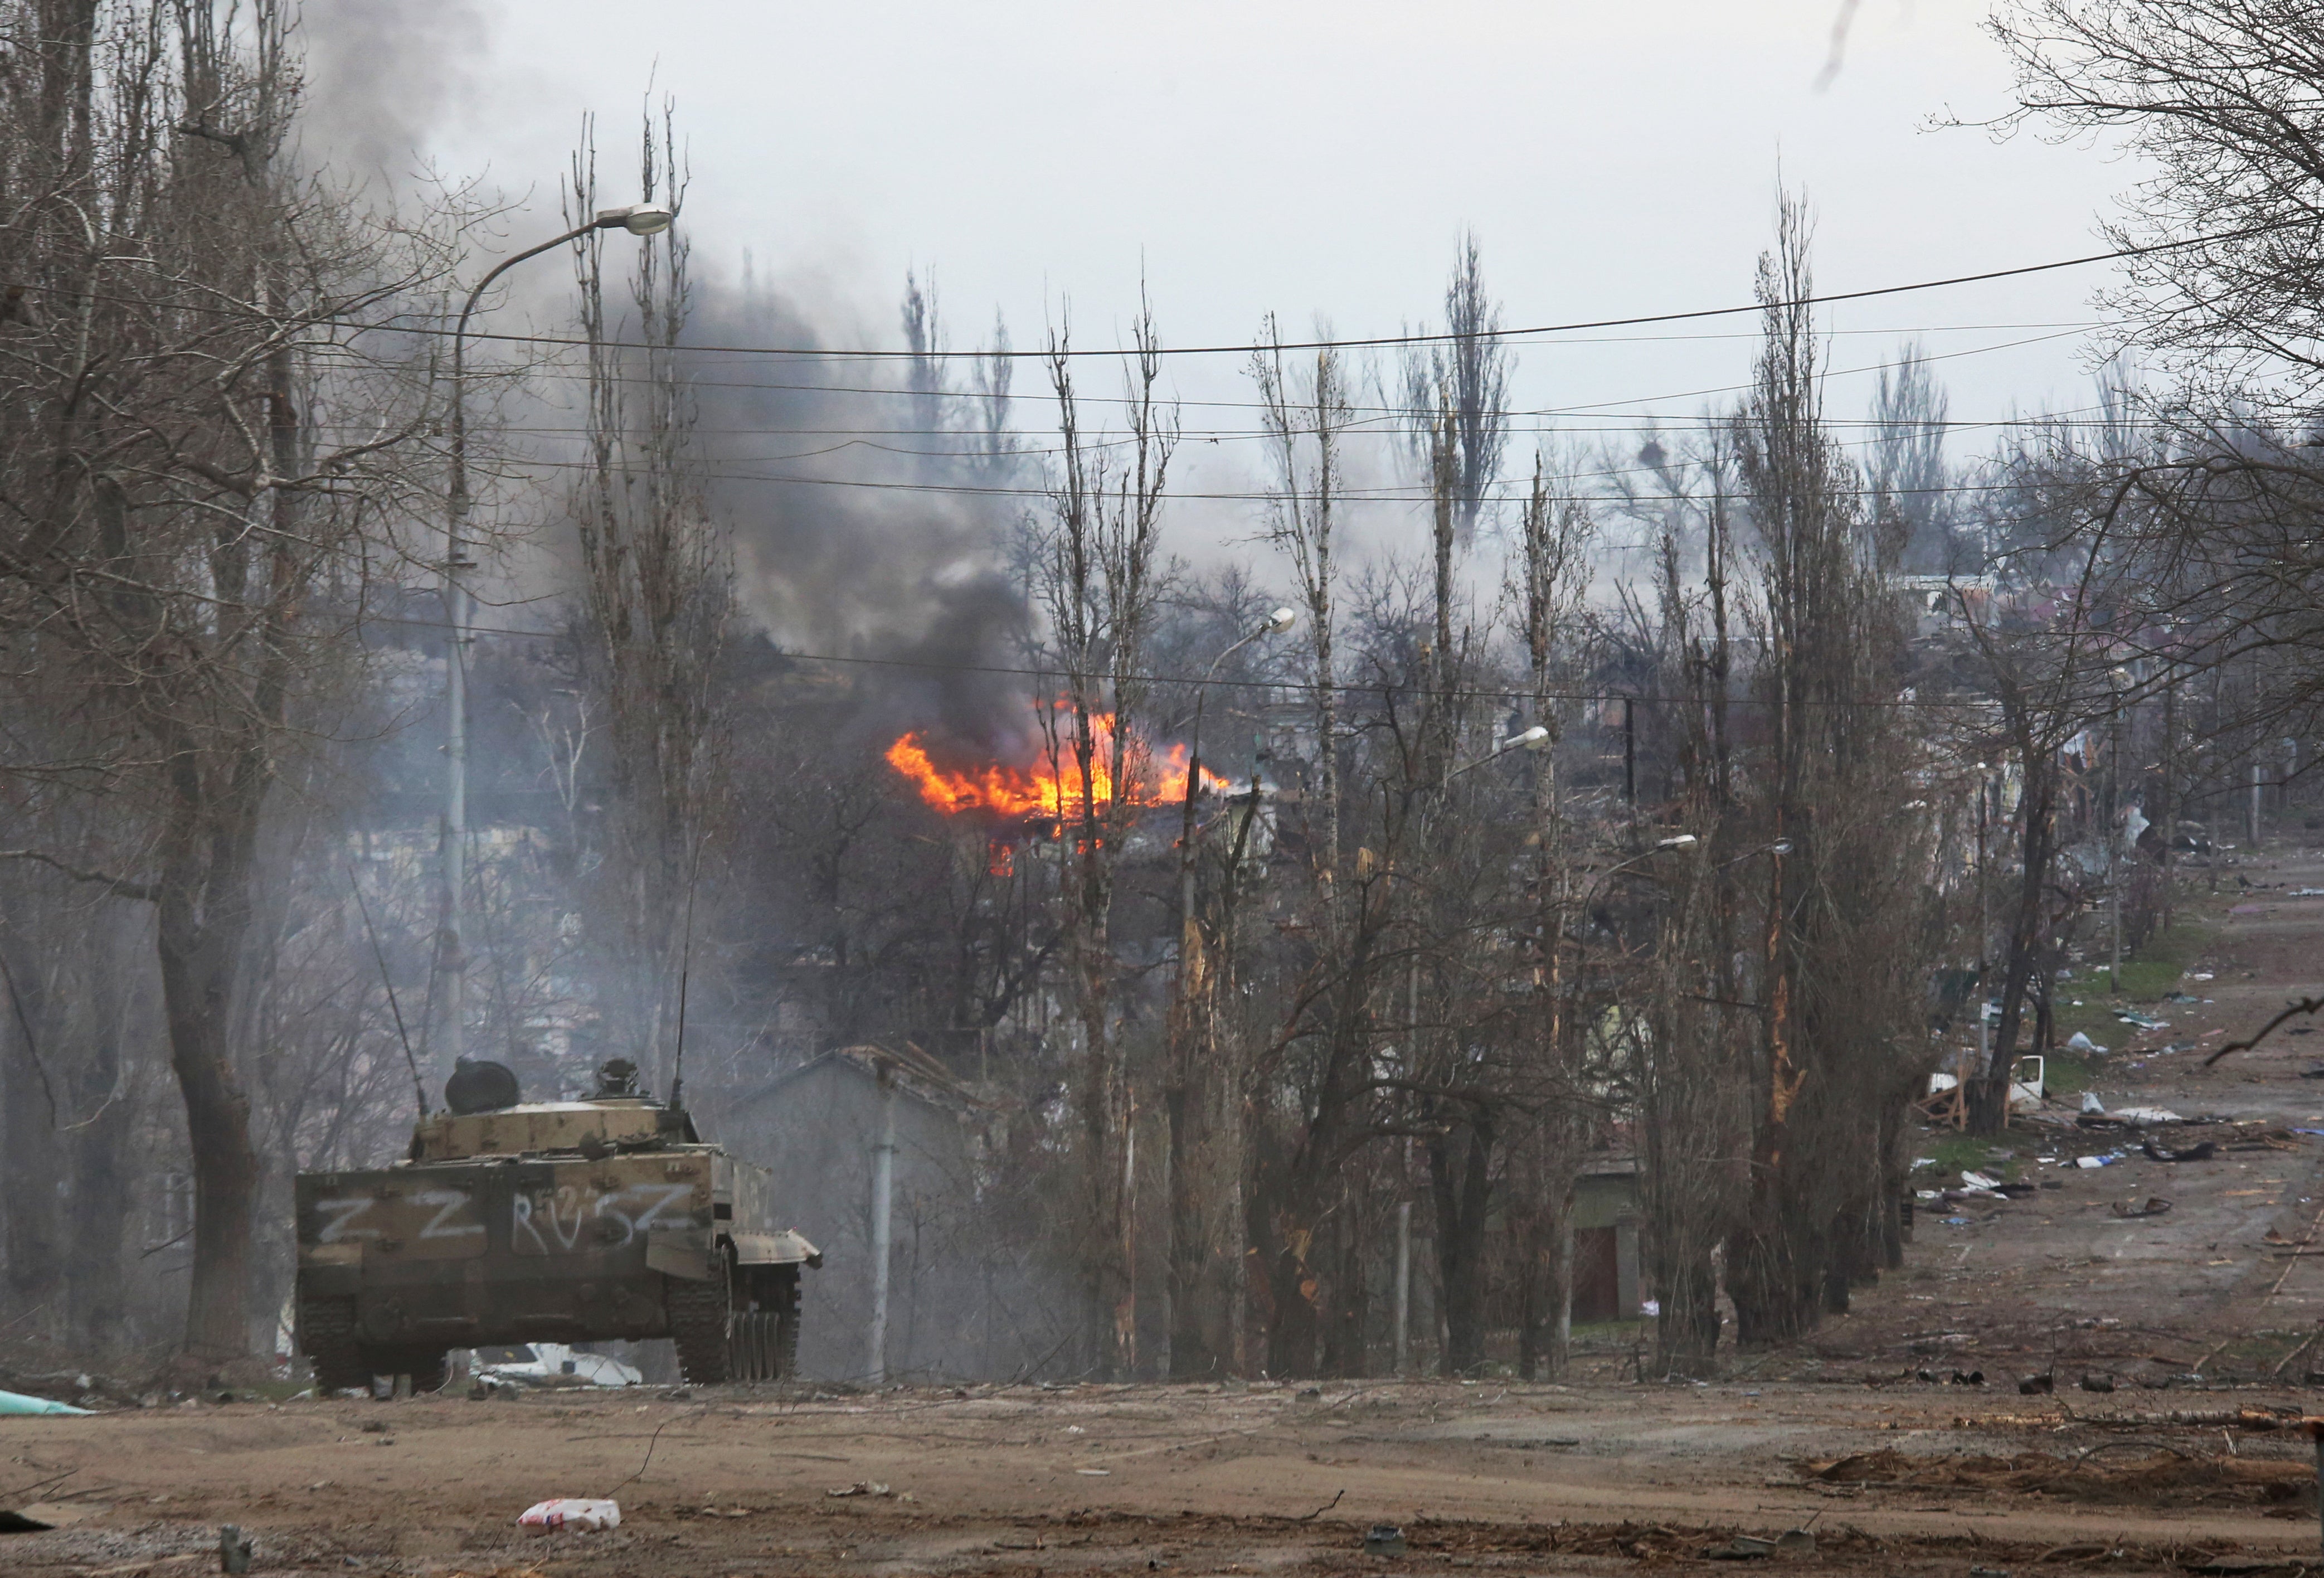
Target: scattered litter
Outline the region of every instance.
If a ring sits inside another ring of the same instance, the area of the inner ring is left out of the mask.
[[[2193,1004],[2209,1002],[2212,1000],[2200,998],[2183,992],[2172,991],[2163,994],[2162,1001]]]
[[[6,1391],[0,1391],[0,1416],[81,1416],[89,1414],[90,1410],[46,1398]]]
[[[2095,1043],[2085,1032],[2076,1031],[2065,1044],[2068,1050],[2086,1054],[2102,1056],[2108,1050],[2105,1046]]]
[[[245,1574],[250,1572],[253,1557],[252,1541],[237,1525],[226,1524],[220,1527],[219,1551],[221,1570],[225,1574]]]
[[[2214,979],[2214,973],[2206,971],[2190,974],[2188,979],[2200,982],[2208,982]]]
[[[2081,1094],[2080,1107],[2080,1112],[2087,1113],[2103,1113],[2105,1109],[2101,1101],[2094,1091],[2085,1090]]]
[[[1367,1555],[1386,1556],[1405,1555],[1406,1548],[1404,1534],[1399,1525],[1376,1524],[1368,1530],[1364,1537],[1364,1549]]]
[[[2105,1167],[2116,1158],[2109,1155],[2086,1156],[2076,1158],[2075,1167],[2084,1169],[2094,1169]]]
[[[642,1374],[634,1367],[613,1357],[546,1342],[482,1348],[475,1351],[475,1377],[486,1389],[523,1388],[565,1389],[590,1387],[616,1387],[641,1385]]]
[[[1984,1174],[1972,1171],[1964,1171],[1961,1176],[1961,1182],[1966,1188],[1988,1192],[1994,1191],[2000,1181]]]
[[[2114,1017],[2118,1020],[2143,1030],[2156,1030],[2169,1028],[2170,1021],[2156,1019],[2132,1010],[2116,1010]]]
[[[2212,1160],[2218,1153],[2215,1142],[2205,1140],[2192,1146],[2175,1150],[2149,1140],[2142,1148],[2146,1157],[2156,1161],[2174,1163]]]
[[[1087,1477],[1110,1477],[1111,1470],[1090,1468],[1083,1468],[1075,1471],[1077,1474]]]
[[[2324,888],[2307,887],[2292,891],[2290,897],[2324,897]]]
[[[518,1519],[519,1526],[531,1533],[545,1534],[563,1529],[583,1532],[597,1532],[618,1527],[622,1518],[617,1502],[608,1499],[567,1499],[544,1500],[525,1510]]]
[[[1803,1527],[1789,1530],[1772,1539],[1748,1535],[1737,1535],[1726,1545],[1706,1548],[1702,1553],[1703,1558],[1712,1560],[1745,1560],[1775,1557],[1793,1558],[1812,1556],[1816,1548],[1815,1536],[1810,1529]]]
[[[2160,1197],[2149,1197],[2144,1204],[2134,1207],[2119,1202],[2111,1203],[2110,1211],[2115,1217],[2126,1220],[2159,1216],[2169,1212],[2172,1206],[2172,1201]]]
[[[886,1498],[892,1494],[888,1484],[867,1481],[857,1481],[850,1486],[830,1489],[825,1491],[826,1498],[840,1499],[862,1497],[874,1498]]]

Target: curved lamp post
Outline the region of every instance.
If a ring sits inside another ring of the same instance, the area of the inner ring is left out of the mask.
[[[650,236],[670,228],[676,211],[661,204],[644,203],[600,210],[592,220],[505,259],[490,270],[470,292],[457,319],[452,343],[447,544],[442,582],[447,634],[447,732],[446,794],[441,856],[443,888],[437,946],[438,964],[447,976],[446,1043],[456,1066],[465,1050],[465,997],[466,964],[464,945],[466,741],[466,648],[467,644],[468,599],[464,575],[473,568],[466,529],[470,501],[466,466],[465,337],[469,319],[490,285],[516,265],[595,231],[621,229],[638,236]]]

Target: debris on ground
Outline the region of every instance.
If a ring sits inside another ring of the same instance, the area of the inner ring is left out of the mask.
[[[0,1416],[78,1416],[89,1414],[90,1410],[42,1398],[8,1391],[0,1391]]]
[[[825,1490],[825,1497],[835,1499],[862,1498],[885,1498],[893,1494],[889,1484],[868,1481],[857,1481],[850,1485]]]
[[[530,1533],[546,1534],[562,1529],[581,1532],[597,1532],[618,1527],[622,1519],[619,1506],[613,1500],[567,1498],[541,1501],[528,1509],[518,1519],[519,1526]]]
[[[1406,1543],[1401,1526],[1388,1524],[1376,1524],[1368,1530],[1364,1537],[1364,1549],[1368,1555],[1393,1555],[1406,1554]]]
[[[2267,1504],[2296,1501],[2312,1494],[2317,1480],[2312,1462],[2226,1455],[2192,1455],[2169,1450],[2149,1451],[2136,1457],[2088,1453],[2070,1459],[2036,1452],[2004,1456],[1977,1454],[1918,1460],[1890,1447],[1831,1460],[1797,1464],[1803,1479],[1817,1482],[1867,1486],[2033,1492],[2061,1500],[2129,1505]]]
[[[2174,1149],[2148,1140],[2142,1148],[2148,1158],[2160,1162],[2177,1163],[2213,1160],[2218,1151],[2215,1142],[2205,1140],[2183,1149]]]
[[[2150,1196],[2144,1204],[2134,1206],[2119,1202],[2111,1203],[2110,1211],[2115,1217],[2126,1220],[2160,1216],[2169,1212],[2172,1206],[2172,1201],[2157,1196]]]

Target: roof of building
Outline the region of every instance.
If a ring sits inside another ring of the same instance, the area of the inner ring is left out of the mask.
[[[908,1042],[897,1047],[864,1044],[830,1049],[780,1075],[740,1100],[746,1104],[768,1098],[813,1073],[825,1069],[853,1073],[875,1082],[884,1077],[893,1082],[897,1089],[927,1104],[955,1112],[987,1110],[994,1103],[978,1095],[932,1057]]]

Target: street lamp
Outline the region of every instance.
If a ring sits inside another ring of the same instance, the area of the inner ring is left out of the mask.
[[[1485,754],[1467,762],[1455,766],[1445,774],[1445,780],[1515,751],[1538,752],[1546,748],[1552,742],[1551,732],[1545,726],[1536,724],[1498,742]]]
[[[622,230],[642,238],[660,234],[674,224],[674,208],[648,202],[599,210],[592,220],[500,262],[477,282],[459,313],[452,340],[447,542],[442,584],[447,634],[447,732],[446,795],[442,844],[441,921],[437,940],[438,964],[447,976],[447,1044],[456,1066],[465,1049],[464,1015],[466,961],[463,941],[465,887],[466,725],[466,648],[467,643],[468,596],[463,577],[474,568],[467,531],[470,500],[466,466],[465,337],[469,319],[489,286],[515,265],[595,231]]]
[[[1765,845],[1746,852],[1720,863],[1718,869],[1722,869],[1762,854],[1785,855],[1791,853],[1794,844],[1787,839],[1780,839]]]

